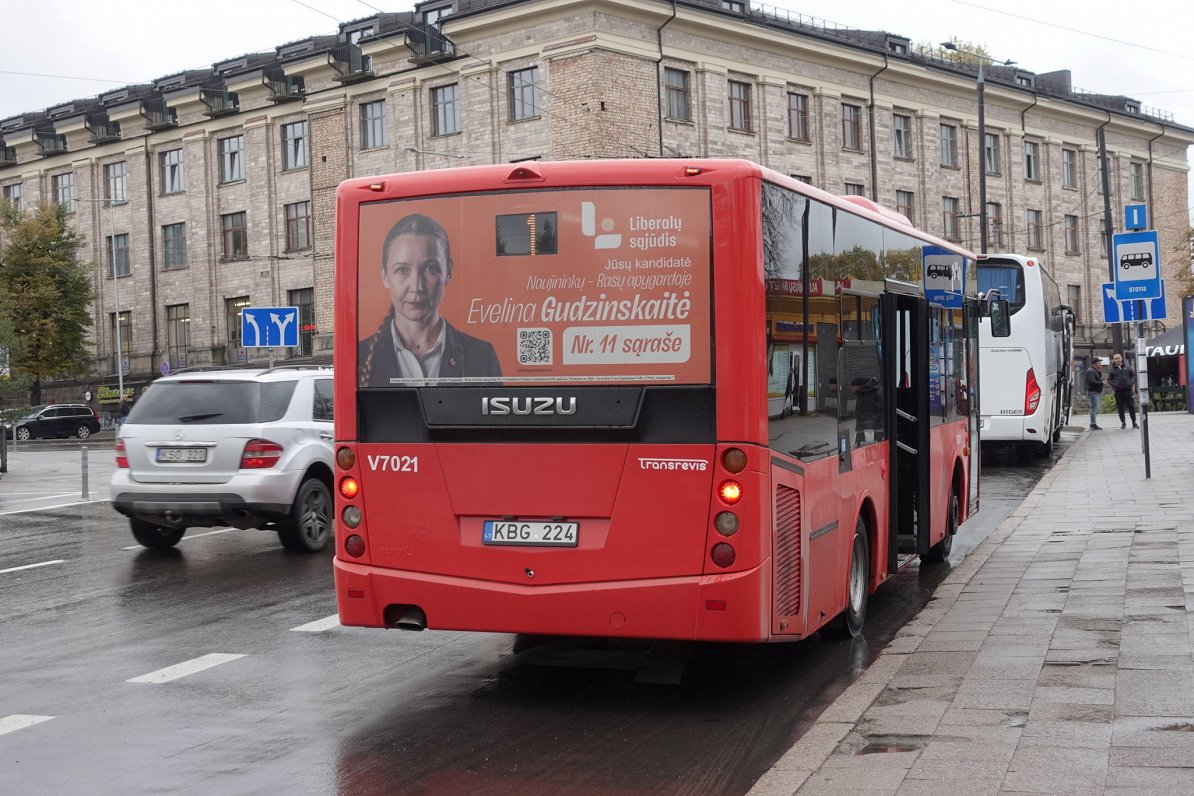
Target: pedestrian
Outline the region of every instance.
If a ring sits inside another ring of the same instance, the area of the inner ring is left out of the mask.
[[[122,399],[119,404],[118,411],[118,427],[122,426],[126,420],[130,410],[129,404],[126,400]]]
[[[1130,414],[1133,430],[1138,428],[1134,398],[1134,391],[1136,375],[1130,364],[1125,363],[1124,358],[1119,352],[1112,356],[1112,366],[1108,381],[1114,392],[1116,407],[1121,423],[1121,429],[1126,429],[1125,412],[1125,406]]]
[[[1095,430],[1101,430],[1096,421],[1105,380],[1099,357],[1092,357],[1090,365],[1085,374],[1087,395],[1090,401],[1090,429]]]

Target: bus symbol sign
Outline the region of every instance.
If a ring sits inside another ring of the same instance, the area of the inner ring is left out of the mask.
[[[1159,298],[1161,294],[1158,236],[1154,229],[1137,232],[1120,233],[1113,236],[1113,252],[1115,297],[1118,301]]]

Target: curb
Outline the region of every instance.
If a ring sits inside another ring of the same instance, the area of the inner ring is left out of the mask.
[[[809,729],[747,792],[747,796],[788,796],[795,793],[811,775],[822,767],[875,701],[887,688],[908,656],[918,650],[923,640],[955,603],[965,588],[991,556],[1011,535],[1040,502],[1060,473],[1068,469],[1070,456],[1092,431],[1084,427],[1075,441],[1041,479],[1016,509],[939,584],[928,604],[907,623],[867,669],[832,703],[826,708]]]

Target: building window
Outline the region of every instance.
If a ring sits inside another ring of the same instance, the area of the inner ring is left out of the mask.
[[[460,133],[460,109],[458,99],[458,84],[452,84],[431,89],[431,99],[433,119],[433,126],[432,135],[439,136]]]
[[[113,372],[129,372],[128,364],[131,348],[131,311],[121,311],[119,315],[119,331],[117,331],[117,313],[109,313],[109,331],[112,342]],[[117,336],[119,336],[119,346],[122,363],[116,361],[116,344]]]
[[[309,162],[308,151],[308,122],[301,121],[282,125],[282,136],[284,148],[284,170],[298,169],[307,167]]]
[[[510,103],[509,121],[516,121],[533,118],[539,115],[539,97],[537,73],[537,66],[527,69],[517,70],[509,73],[508,80],[509,99]]]
[[[111,203],[123,203],[127,201],[126,188],[127,165],[125,161],[107,164],[103,167],[105,183],[105,198]]]
[[[912,159],[912,118],[906,115],[896,114],[893,117],[893,156],[901,159]]]
[[[986,133],[984,139],[984,163],[987,174],[1000,174],[999,149],[999,134]]]
[[[842,104],[842,145],[843,149],[854,151],[861,151],[861,119],[862,111],[861,106],[849,104]]]
[[[942,207],[943,209],[943,236],[946,240],[955,241],[960,241],[960,234],[958,220],[960,213],[960,200],[955,197],[943,197]]]
[[[114,274],[119,277],[128,276],[131,272],[131,267],[129,259],[129,237],[127,233],[123,233],[106,237],[108,260],[108,277],[112,278]]]
[[[988,242],[990,246],[1003,247],[1003,228],[1002,209],[1001,204],[989,201],[986,205],[986,219],[988,227]]]
[[[1132,162],[1129,166],[1129,170],[1131,186],[1131,198],[1134,200],[1144,200],[1145,196],[1144,163]]]
[[[73,181],[73,171],[61,174],[51,176],[52,197],[54,202],[63,206],[68,213],[74,212]]]
[[[1078,236],[1078,217],[1075,215],[1065,215],[1063,224],[1064,234],[1064,241],[1066,254],[1075,255],[1079,253]]]
[[[221,222],[223,245],[223,259],[228,260],[236,260],[248,258],[247,224],[246,213],[242,212],[221,215]]]
[[[218,140],[220,160],[220,183],[228,183],[244,179],[244,135],[240,135]]]
[[[792,139],[802,141],[810,141],[808,118],[809,106],[809,95],[789,92],[788,97],[788,136]]]
[[[865,185],[860,183],[850,182],[845,182],[844,187],[844,195],[851,196],[865,196]]]
[[[904,190],[896,190],[896,211],[909,219],[912,219],[914,196],[913,192]]]
[[[810,175],[791,174],[790,176],[794,179],[805,184],[812,185],[812,179]]]
[[[1043,250],[1043,216],[1042,211],[1030,209],[1027,212],[1027,248],[1035,250]]]
[[[726,10],[736,13],[744,13],[745,9],[745,2],[742,0],[721,0],[721,7]]]
[[[3,186],[3,191],[2,196],[7,201],[17,210],[23,210],[23,192],[22,183],[16,183]]]
[[[360,104],[361,149],[370,149],[382,147],[387,145],[387,139],[385,119],[385,100],[379,100]]]
[[[751,85],[744,82],[731,80],[728,84],[729,94],[729,108],[730,114],[729,129],[744,132],[752,132],[752,108]]]
[[[689,73],[683,70],[671,68],[665,68],[665,77],[666,113],[668,118],[684,121],[691,121],[689,85]]]
[[[250,299],[247,295],[225,299],[226,339],[226,360],[228,364],[242,363],[247,361],[247,354],[242,347],[242,313],[245,308],[250,306]]]
[[[299,347],[290,349],[290,357],[310,357],[313,353],[313,338],[316,332],[314,294],[313,288],[300,289],[288,291],[289,306],[294,306],[298,308],[299,335]]]
[[[285,205],[286,229],[286,251],[293,251],[307,249],[311,247],[310,200]]]
[[[1024,141],[1024,179],[1031,181],[1040,181],[1039,143],[1031,141]]]
[[[1080,325],[1082,317],[1081,308],[1081,285],[1068,284],[1067,287],[1067,301],[1074,314],[1075,326]]]
[[[956,125],[940,124],[940,166],[957,167],[958,163],[957,154],[957,129]]]
[[[172,194],[184,191],[182,156],[183,152],[181,148],[169,150],[161,153],[161,182],[163,194]]]
[[[191,346],[191,304],[172,304],[166,308],[166,349],[170,356],[170,364],[177,368],[185,368],[187,364],[187,351]]]
[[[1061,154],[1062,176],[1062,186],[1066,188],[1077,189],[1077,164],[1076,151],[1072,149],[1062,149]]]
[[[186,241],[186,228],[185,221],[162,226],[163,266],[166,269],[186,268],[187,264]]]

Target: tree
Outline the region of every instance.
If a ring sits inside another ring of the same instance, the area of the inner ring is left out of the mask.
[[[41,384],[47,378],[69,378],[86,374],[93,358],[87,348],[87,332],[92,322],[88,308],[94,299],[89,267],[77,260],[84,238],[68,225],[65,208],[57,203],[42,203],[30,211],[18,211],[9,202],[0,207],[0,229],[4,244],[0,254],[0,347],[8,348],[11,379],[28,386],[31,404],[41,403]]]
[[[1194,296],[1194,228],[1187,228],[1179,244],[1174,247],[1175,255],[1170,261],[1175,276],[1174,283],[1170,288],[1170,296],[1175,292],[1177,296]]]

